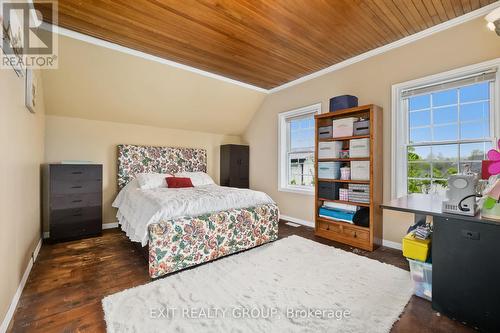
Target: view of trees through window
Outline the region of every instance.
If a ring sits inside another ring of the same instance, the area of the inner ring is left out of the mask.
[[[486,153],[492,146],[492,140],[490,130],[490,82],[482,82],[456,88],[410,97],[406,100],[409,113],[409,142],[407,146],[407,161],[408,193],[422,192],[428,190],[431,186],[443,188],[447,186],[447,180],[449,176],[463,171],[466,165],[470,166],[471,170],[477,173],[481,173],[481,161],[486,158]]]

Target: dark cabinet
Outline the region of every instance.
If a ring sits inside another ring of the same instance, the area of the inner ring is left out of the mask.
[[[102,234],[102,165],[93,165],[51,164],[44,167],[44,220],[49,229],[49,236],[51,241],[60,241],[83,238]]]
[[[242,188],[249,188],[249,147],[244,145],[234,145],[222,145],[220,152],[220,185],[224,186]]]
[[[500,253],[500,223],[489,221],[472,221],[459,218],[452,218],[435,216],[432,254],[433,268],[432,305],[435,310],[459,321],[478,328],[482,332],[500,332],[500,288],[497,281],[500,276],[500,266],[498,262],[498,253]]]

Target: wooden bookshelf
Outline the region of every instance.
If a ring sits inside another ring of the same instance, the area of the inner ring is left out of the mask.
[[[382,153],[382,125],[382,108],[375,105],[367,105],[323,114],[315,116],[316,137],[315,170],[317,175],[318,169],[318,162],[340,162],[344,164],[349,164],[353,161],[370,161],[370,181],[328,179],[316,179],[315,208],[315,235],[343,243],[366,250],[372,251],[381,245],[383,229],[381,208],[383,188],[382,177],[383,158]],[[342,141],[347,142],[351,139],[368,138],[370,142],[370,156],[365,158],[348,158],[344,159],[334,158],[318,159],[318,142]],[[325,202],[332,202],[370,208],[370,227],[364,227],[345,222],[319,216],[319,209]],[[348,117],[361,117],[370,120],[370,135],[341,137],[324,139],[318,139],[318,127],[331,125],[333,120]],[[349,184],[368,184],[370,191],[370,203],[360,203],[349,201],[326,199],[318,196],[318,182],[332,182],[339,183],[343,187],[347,188]]]

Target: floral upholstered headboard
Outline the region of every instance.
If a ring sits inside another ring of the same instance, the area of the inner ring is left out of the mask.
[[[205,149],[187,148],[159,147],[130,145],[118,145],[118,188],[121,189],[129,182],[134,179],[136,174],[143,173],[167,173],[174,174],[180,172],[194,172],[198,171],[207,172],[207,154]]]

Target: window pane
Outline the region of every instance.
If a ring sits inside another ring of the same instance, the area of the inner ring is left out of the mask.
[[[409,179],[408,182],[408,193],[423,193],[426,187],[428,188],[430,186],[431,182],[430,180],[419,180]]]
[[[412,146],[408,147],[408,161],[424,161],[422,160],[430,161],[431,159],[431,148],[430,146],[424,147],[410,147]]]
[[[469,104],[461,105],[460,110],[460,121],[487,120],[489,121],[489,102],[478,102]]]
[[[429,126],[431,123],[430,110],[423,110],[425,111],[420,111],[410,112],[410,127],[425,126]]]
[[[314,117],[307,117],[309,118],[294,119],[290,121],[290,146],[291,150],[308,150],[313,149],[314,145]]]
[[[460,99],[461,103],[481,100],[485,100],[489,99],[489,82],[484,82],[476,84],[460,88]]]
[[[288,183],[289,185],[312,186],[314,185],[314,153],[289,153],[289,170]]]
[[[431,177],[431,163],[427,162],[409,162],[408,165],[408,177],[415,178],[427,178]]]
[[[480,177],[482,177],[482,163],[480,162],[466,162],[464,163],[460,163],[461,172],[465,171],[467,168],[468,166],[472,172],[479,174]]]
[[[421,95],[423,96],[410,97],[409,100],[409,111],[430,108],[430,95]]]
[[[454,145],[437,145],[432,147],[432,157],[434,161],[451,161],[456,162],[458,159],[458,145],[456,144]]]
[[[433,174],[433,178],[443,179],[447,179],[450,175],[453,175],[458,173],[458,163],[450,162],[433,162],[432,169]]]
[[[458,121],[458,110],[456,106],[452,106],[454,107],[449,107],[437,108],[433,109],[433,120],[434,124],[445,124],[454,123]]]
[[[431,129],[432,128],[429,127],[425,128],[418,128],[410,129],[410,142],[412,143],[425,142],[431,141]]]
[[[489,126],[489,122],[485,121],[480,121],[482,122],[474,122],[462,123],[461,126],[461,139],[475,139],[486,138],[490,136]]]
[[[458,138],[458,124],[453,124],[455,125],[436,126],[433,128],[434,140],[435,141],[444,141],[457,140]]]
[[[448,90],[440,92],[434,93],[432,95],[432,101],[433,107],[440,106],[450,105],[453,104],[457,104],[457,89],[451,89],[453,90]]]
[[[478,143],[460,144],[460,161],[480,161],[486,159],[486,152],[492,148],[491,142],[487,142],[483,143]]]

